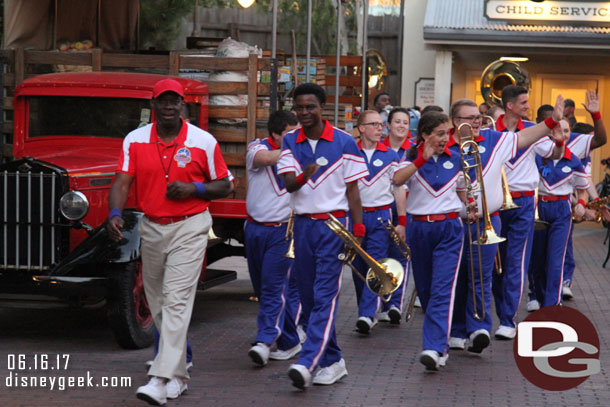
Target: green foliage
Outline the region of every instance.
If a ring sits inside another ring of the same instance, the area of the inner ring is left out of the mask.
[[[312,54],[323,55],[329,55],[336,53],[336,34],[337,28],[336,3],[332,0],[312,0]],[[290,34],[291,29],[295,29],[298,54],[304,54],[306,49],[307,31],[307,0],[278,0],[278,32],[284,34]],[[343,3],[344,20],[347,32],[343,36],[356,31],[356,12],[354,8],[354,2]],[[258,0],[256,6],[262,13],[270,13],[272,0]],[[355,44],[350,44],[350,52],[355,51]]]
[[[141,47],[146,48],[153,47],[157,49],[165,50],[170,49],[180,33],[182,18],[189,14],[194,8],[195,4],[195,0],[141,0],[140,29]]]

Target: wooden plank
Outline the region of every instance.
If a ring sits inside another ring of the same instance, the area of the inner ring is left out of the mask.
[[[180,69],[180,64],[179,53],[175,51],[170,51],[169,58],[169,75],[174,76],[178,76]]]
[[[361,80],[362,80],[360,75],[353,75],[351,76],[339,76],[339,82],[340,86],[344,86],[361,87]],[[335,76],[326,76],[326,86],[334,86],[336,82]]]
[[[13,65],[15,57],[15,50],[13,49],[0,49],[0,57],[6,58],[5,59],[5,64],[9,65]]]
[[[251,120],[248,117],[249,111],[254,112],[252,117],[253,127],[255,129],[257,118],[262,119],[268,118],[269,112],[267,108],[256,108],[256,103],[252,103],[247,106],[209,106],[209,118],[224,119],[224,118],[245,119]],[[253,130],[252,139],[254,138],[255,130]]]
[[[356,106],[360,106],[360,102],[361,98],[358,96],[340,96],[339,99],[340,103],[352,104],[352,105]],[[327,96],[327,101],[326,106],[329,106],[333,104],[335,99],[334,96],[330,95],[332,96]]]
[[[25,64],[51,64],[74,65],[80,65],[91,66],[92,53],[88,51],[43,51],[27,50],[25,53]]]
[[[3,147],[2,152],[3,157],[9,158],[13,156],[13,145],[11,144],[5,144],[1,147]]]
[[[5,134],[12,134],[13,132],[13,121],[11,121],[5,120],[3,123],[2,132]]]
[[[256,109],[257,91],[258,55],[253,53],[249,55],[248,84],[248,102],[247,141],[249,142],[255,138],[256,130],[256,123],[257,113]]]
[[[13,110],[13,106],[12,101],[13,103],[13,97],[11,96],[4,96],[3,99],[3,109],[6,110]]]
[[[270,71],[271,69],[271,58],[259,58],[258,61],[258,70],[265,71]]]
[[[180,57],[180,67],[184,69],[216,70],[241,71],[246,71],[248,68],[248,58],[224,58],[182,55]]]
[[[169,69],[169,59],[167,55],[146,55],[124,54],[116,54],[104,53],[102,57],[102,67],[113,67],[136,68],[152,68]]]
[[[340,56],[340,66],[360,66],[362,62],[362,56]],[[325,56],[326,65],[327,67],[332,66],[336,66],[336,56],[331,55],[329,56]]]
[[[224,153],[222,154],[226,164],[229,166],[239,166],[244,167],[246,162],[245,153]]]
[[[248,90],[248,82],[230,82],[210,81],[206,81],[210,95],[238,95],[247,94]],[[270,94],[270,83],[257,83],[257,94],[260,96],[266,96]]]
[[[97,72],[102,70],[102,50],[99,48],[95,48],[91,50],[91,62],[92,70]]]
[[[15,74],[11,73],[5,73],[4,76],[3,81],[4,79],[4,87],[13,88],[15,87]]]
[[[219,142],[234,143],[246,143],[246,127],[231,126],[214,123],[210,123],[209,131]],[[257,129],[256,136],[258,138],[265,138],[268,136],[267,129],[258,127]]]

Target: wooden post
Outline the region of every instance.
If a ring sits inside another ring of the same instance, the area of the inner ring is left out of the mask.
[[[180,63],[179,56],[179,52],[175,51],[170,51],[169,58],[169,75],[174,76],[178,76],[179,72]]]
[[[15,75],[15,87],[24,80],[25,76],[25,53],[24,48],[17,48],[15,51],[15,58],[14,63],[15,69],[14,73]]]
[[[91,51],[91,62],[92,70],[97,72],[102,70],[102,50],[99,48],[93,48]]]
[[[248,115],[247,120],[247,141],[248,143],[256,138],[257,92],[257,84],[258,62],[258,55],[254,53],[249,54],[248,69],[248,107],[247,111]]]

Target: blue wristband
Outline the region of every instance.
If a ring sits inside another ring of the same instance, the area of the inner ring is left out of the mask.
[[[204,183],[200,182],[192,182],[196,189],[195,194],[195,196],[199,198],[203,198],[203,196],[205,193],[206,189]]]
[[[114,208],[115,209],[111,209],[108,218],[108,220],[110,220],[114,217],[117,216],[122,217],[122,212],[120,209]]]

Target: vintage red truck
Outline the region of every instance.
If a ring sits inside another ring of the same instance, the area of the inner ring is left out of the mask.
[[[13,160],[0,166],[0,216],[2,223],[0,234],[0,294],[8,294],[15,302],[21,297],[54,303],[58,302],[74,305],[101,304],[105,301],[110,325],[119,344],[127,348],[141,348],[152,344],[153,326],[141,283],[137,224],[142,214],[136,211],[135,196],[130,195],[126,212],[126,238],[117,244],[109,240],[104,226],[108,213],[107,195],[114,178],[123,139],[128,132],[153,120],[150,102],[154,83],[167,76],[150,74],[99,72],[76,72],[40,75],[25,80],[16,87],[13,101],[14,111]],[[243,247],[228,244],[228,240],[243,242],[243,220],[246,215],[244,200],[224,199],[213,203],[211,210],[214,220],[213,230],[217,237],[210,239],[199,288],[205,288],[235,279],[234,271],[206,269],[206,265],[226,256],[243,254]],[[188,121],[204,129],[208,129],[208,86],[203,82],[176,77],[184,85]]]

